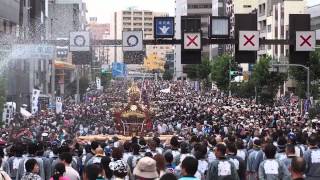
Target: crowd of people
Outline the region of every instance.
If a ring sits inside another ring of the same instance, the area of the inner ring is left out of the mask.
[[[63,113],[59,114],[49,110],[39,112],[30,119],[23,121],[18,114],[7,128],[2,129],[2,139],[6,141],[2,146],[0,153],[1,161],[0,179],[34,180],[98,180],[110,179],[141,180],[157,179],[164,180],[178,179],[185,180],[252,180],[256,179],[267,180],[277,180],[320,179],[320,143],[319,139],[320,117],[310,119],[307,112],[301,111],[297,102],[289,98],[284,98],[273,105],[266,105],[258,104],[253,100],[230,97],[215,89],[195,88],[192,83],[185,81],[173,81],[138,81],[141,92],[141,103],[152,112],[153,131],[142,137],[133,137],[129,140],[122,140],[117,138],[118,130],[114,127],[113,111],[115,107],[124,107],[128,101],[127,90],[130,85],[130,81],[114,81],[103,91],[89,90],[81,103],[77,104],[71,101],[63,101]],[[94,141],[83,144],[77,141],[78,136],[107,134],[115,137],[104,141]],[[173,135],[164,141],[159,137],[163,135]]]

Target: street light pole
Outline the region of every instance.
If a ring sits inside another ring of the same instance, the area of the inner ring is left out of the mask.
[[[307,99],[311,98],[310,97],[310,68],[306,66],[298,64],[272,64],[272,66],[285,67],[291,67],[289,66],[294,67],[303,67],[306,71],[307,69]]]

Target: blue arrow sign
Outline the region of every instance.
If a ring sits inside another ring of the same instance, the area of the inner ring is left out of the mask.
[[[154,34],[155,38],[173,38],[175,33],[174,28],[175,23],[174,22],[174,17],[155,17],[154,20],[155,29],[155,33]]]

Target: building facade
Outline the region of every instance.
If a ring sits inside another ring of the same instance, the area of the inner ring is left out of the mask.
[[[201,17],[201,28],[203,37],[208,37],[208,26],[209,18],[212,14],[212,0],[175,0],[175,31],[176,29],[175,38],[177,39],[181,39],[181,16],[196,16]],[[175,59],[174,66],[175,64],[174,73],[174,78],[176,79],[182,77],[186,77],[186,74],[183,73],[183,66],[181,63],[181,45],[175,45]],[[202,55],[204,57],[208,57],[209,59],[211,55],[210,52],[210,47],[208,44],[207,46],[203,46]]]
[[[143,31],[143,39],[154,39],[154,17],[164,16],[168,16],[168,13],[156,12],[145,10],[138,10],[134,8],[128,8],[127,10],[119,11],[114,13],[113,20],[111,24],[111,39],[116,40],[122,40],[122,31]],[[133,64],[139,64],[143,63],[143,58],[149,54],[154,53],[156,49],[159,50],[164,50],[168,49],[171,50],[173,46],[163,46],[159,47],[157,46],[149,45],[145,47],[144,52],[123,52],[121,47],[111,47],[110,54],[111,62],[120,62],[120,63],[124,62],[132,65],[127,66],[129,70],[132,69],[132,70],[137,69],[138,66]],[[164,53],[157,52],[158,55],[165,57]]]
[[[311,30],[315,30],[316,31],[316,35],[317,39],[320,39],[320,4],[316,5],[315,5],[307,8],[307,13],[311,15]]]
[[[46,24],[46,35],[47,39],[54,40],[69,40],[70,32],[77,31],[85,31],[87,27],[87,23],[86,16],[87,11],[86,4],[81,0],[57,0],[53,1],[49,1],[48,5],[48,9],[46,12],[47,19]],[[56,96],[62,96],[72,93],[65,92],[67,86],[72,83],[75,79],[76,74],[75,67],[72,63],[72,54],[69,50],[69,46],[56,46],[57,52],[54,60],[53,61],[55,65],[54,75],[55,77],[54,79],[55,83],[54,88],[56,91]]]
[[[257,10],[258,14],[258,29],[260,32],[260,37],[267,39],[287,39],[289,36],[289,14],[302,14],[306,12],[306,2],[303,0],[258,0],[258,6]],[[279,45],[261,45],[258,54],[258,58],[262,56],[269,55],[275,60],[281,63],[287,63],[288,61],[289,50],[289,46]]]

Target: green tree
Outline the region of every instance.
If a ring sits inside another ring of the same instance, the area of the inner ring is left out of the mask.
[[[163,79],[166,80],[172,80],[173,76],[172,70],[171,72],[169,69],[165,69],[165,72],[163,74]]]
[[[189,78],[193,80],[207,80],[209,75],[211,72],[211,62],[208,57],[204,58],[203,57],[201,64],[191,65],[187,65],[185,69],[186,69],[186,73],[188,77]]]
[[[233,96],[243,98],[253,98],[255,95],[255,86],[253,81],[251,80],[252,81],[237,83],[233,83],[231,86],[231,91]]]
[[[297,83],[297,85],[295,93],[297,95],[301,98],[305,98],[306,97],[307,77],[307,73],[305,69],[301,67],[291,67],[289,71],[290,73],[291,78],[295,79]],[[316,51],[311,53],[310,59],[311,60],[307,63],[310,68],[310,82],[318,82],[320,79],[320,51],[318,48]],[[318,96],[318,85],[311,85],[310,90],[311,96],[315,97],[316,99]]]
[[[260,98],[260,102],[263,103],[272,103],[280,86],[287,78],[286,74],[277,72],[269,72],[271,57],[265,57],[260,59],[258,63],[254,66],[254,68],[251,79],[248,81],[252,81],[255,86],[257,90],[258,95]]]
[[[211,77],[212,81],[214,81],[219,89],[223,90],[227,90],[229,86],[229,81],[230,81],[229,77],[230,69],[229,64],[231,61],[231,70],[235,70],[237,66],[236,65],[233,59],[230,55],[224,54],[226,55],[219,56],[214,59],[212,64],[211,73]]]

